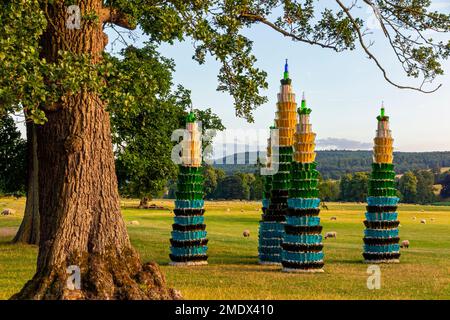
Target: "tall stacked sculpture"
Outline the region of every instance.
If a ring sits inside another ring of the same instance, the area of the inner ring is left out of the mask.
[[[316,168],[315,138],[316,134],[312,132],[312,127],[310,123],[310,117],[311,109],[307,108],[305,98],[303,95],[301,106],[298,110],[299,118],[299,122],[296,129],[294,145],[294,159],[291,169],[291,183],[289,191],[289,195],[285,229],[282,245],[282,261],[283,271],[290,272],[323,272],[323,254],[322,250],[323,246],[322,241],[320,219],[318,216],[320,211],[319,207],[318,172]]]
[[[181,163],[177,186],[174,214],[175,214],[172,234],[170,252],[171,265],[202,265],[207,264],[207,251],[206,226],[204,223],[204,202],[203,197],[204,193],[201,148],[201,134],[194,113],[191,111],[186,119],[186,130],[184,138],[181,144]]]
[[[374,161],[372,165],[372,171],[370,179],[367,202],[368,202],[365,224],[366,228],[364,232],[364,249],[363,256],[366,263],[394,263],[399,262],[399,225],[397,209],[397,205],[399,200],[395,186],[395,174],[393,162],[393,140],[389,126],[389,117],[385,115],[384,105],[381,109],[381,114],[377,117],[378,125],[376,136],[374,140]]]
[[[278,129],[278,141],[271,141],[272,159],[272,166],[276,172],[272,177],[272,181],[270,193],[270,200],[260,222],[259,237],[259,260],[261,264],[281,264],[281,244],[284,231],[285,218],[290,181],[290,171],[293,149],[292,151],[293,138],[297,121],[295,95],[291,86],[291,79],[289,78],[288,65],[286,60],[283,80],[282,78],[280,91],[278,98],[276,117],[276,129]]]
[[[264,178],[264,186],[262,204],[262,210],[264,214],[266,210],[269,206],[271,194],[272,184],[272,175],[265,175]],[[269,137],[268,140],[267,144],[266,159],[266,167],[270,170],[272,166],[271,162],[272,154],[271,137]],[[275,129],[275,127],[270,127],[270,130]]]

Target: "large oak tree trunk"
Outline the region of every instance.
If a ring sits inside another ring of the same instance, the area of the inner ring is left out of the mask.
[[[40,231],[39,224],[40,220],[39,207],[38,167],[36,125],[32,123],[27,123],[26,129],[27,131],[27,155],[28,161],[27,184],[27,196],[24,217],[17,233],[13,240],[13,243],[24,243],[38,245],[39,243],[39,235]]]
[[[56,106],[46,107],[47,124],[37,127],[39,168],[39,203],[41,211],[40,242],[36,274],[13,299],[167,299],[176,298],[175,290],[167,288],[164,277],[155,263],[141,264],[139,256],[131,245],[120,210],[118,190],[111,139],[109,115],[97,93],[83,90],[73,95],[67,96]],[[107,42],[107,38],[102,29],[101,21],[83,23],[80,30],[70,30],[65,27],[66,9],[61,1],[57,1],[49,8],[50,24],[42,40],[44,57],[50,62],[58,59],[57,50],[68,50],[78,54],[89,53],[94,63],[100,61],[102,52]],[[68,274],[67,268],[74,265],[81,269],[81,290],[72,290],[67,284]],[[95,12],[100,16],[102,0],[83,0],[79,2],[82,14]]]

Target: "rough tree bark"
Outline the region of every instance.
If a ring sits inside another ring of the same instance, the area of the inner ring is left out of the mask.
[[[27,184],[27,197],[24,217],[18,231],[13,240],[13,243],[24,243],[38,245],[39,243],[39,232],[40,234],[39,225],[40,218],[39,211],[39,199],[38,176],[37,142],[36,127],[34,123],[27,123],[26,127],[27,135],[27,153],[28,161]]]
[[[39,169],[39,203],[41,215],[40,224],[40,243],[36,274],[13,299],[168,299],[177,298],[176,292],[166,286],[165,279],[155,263],[142,264],[138,255],[131,245],[120,210],[118,190],[112,147],[109,116],[105,109],[105,103],[99,99],[97,93],[84,90],[73,95],[64,97],[59,104],[44,107],[49,122],[37,128]],[[103,31],[102,25],[106,19],[114,20],[105,13],[101,0],[80,0],[79,4],[82,14],[95,12],[101,19],[97,21],[84,22],[79,30],[70,30],[65,27],[67,15],[63,1],[56,1],[48,7],[48,28],[42,39],[43,55],[49,62],[58,59],[58,50],[68,50],[78,54],[89,53],[94,63],[98,63],[108,40]],[[66,284],[68,276],[67,266],[77,265],[81,271],[81,290],[70,290]]]

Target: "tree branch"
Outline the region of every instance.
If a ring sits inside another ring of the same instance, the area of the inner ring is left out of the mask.
[[[376,57],[371,52],[368,48],[364,41],[363,36],[359,27],[349,10],[340,0],[335,0],[350,20],[358,36],[359,43],[365,52],[369,57],[369,58],[373,60],[377,66],[382,72],[383,76],[387,82],[396,87],[402,89],[409,89],[425,93],[432,93],[438,90],[442,85],[442,84],[430,91],[426,91],[421,88],[406,86],[399,85],[393,82],[388,76],[386,71]]]
[[[244,12],[239,16],[242,18],[247,19],[253,21],[260,22],[266,25],[285,36],[289,37],[295,40],[313,45],[317,45],[323,48],[326,48],[331,49],[338,52],[339,51],[337,47],[335,46],[326,44],[311,40],[302,38],[299,37],[294,34],[287,31],[277,26],[273,23],[269,21],[262,16]]]
[[[127,15],[120,11],[114,8],[109,7],[105,7],[100,10],[100,21],[103,23],[110,23],[122,27],[126,29],[132,30],[136,29],[134,28],[136,27],[131,25],[127,16]]]

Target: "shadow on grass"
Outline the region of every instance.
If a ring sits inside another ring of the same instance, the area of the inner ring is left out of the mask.
[[[142,209],[137,206],[121,206],[121,209],[124,210],[135,210],[139,212],[147,213],[154,212],[171,212],[172,210],[172,209],[164,207],[165,208],[156,208],[154,209],[150,208]]]
[[[363,258],[359,258],[361,259],[334,259],[326,260],[325,263],[328,264],[336,264],[334,263],[341,264],[350,264],[365,265],[369,265],[363,262]]]
[[[157,213],[162,215],[167,214],[168,214],[168,212],[164,212],[158,211],[158,213],[155,209],[155,212],[149,212],[148,215],[140,215],[135,219],[139,220],[148,221],[152,221],[161,219],[161,216],[153,215],[151,214],[155,214]],[[172,218],[172,217],[168,215],[169,216],[163,216],[163,218]],[[163,222],[165,222],[165,220],[160,221]],[[145,214],[147,213],[142,213]],[[171,226],[172,222],[170,225]],[[172,221],[171,219],[170,221]]]
[[[218,256],[214,256],[213,258],[209,257],[207,261],[209,266],[220,266],[229,265],[227,266],[236,265],[246,265],[259,266],[258,259],[257,257],[252,255],[253,256],[242,256],[238,257],[228,258],[226,256],[222,257]],[[171,261],[164,261],[163,262],[159,262],[157,263],[161,265],[168,266],[170,262]]]
[[[12,238],[10,237],[0,237],[0,246],[11,246],[13,245],[12,240]]]

